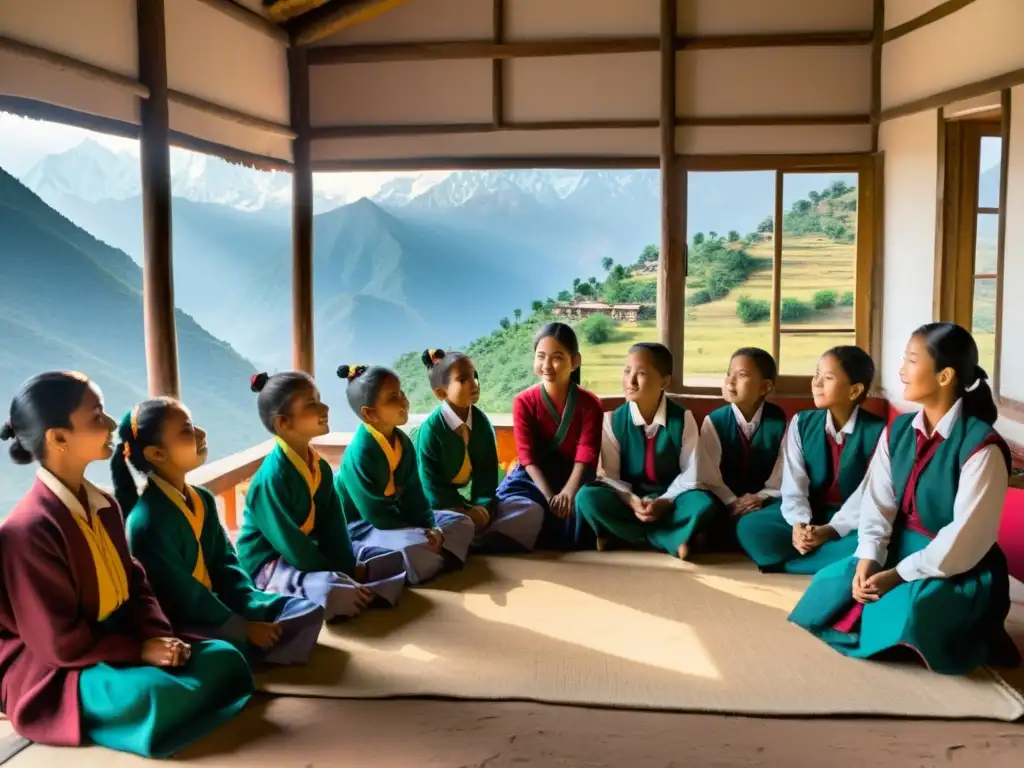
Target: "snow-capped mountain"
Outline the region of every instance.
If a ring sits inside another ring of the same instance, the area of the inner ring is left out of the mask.
[[[139,159],[125,152],[115,152],[88,138],[78,146],[59,154],[47,155],[36,164],[21,180],[26,186],[52,205],[52,200],[63,195],[71,195],[91,203],[107,199],[126,199],[140,194]]]

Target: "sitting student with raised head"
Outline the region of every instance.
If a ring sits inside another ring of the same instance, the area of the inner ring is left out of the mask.
[[[328,411],[311,376],[302,372],[284,372],[269,376],[264,373],[253,376],[250,387],[258,394],[257,405],[261,422],[275,437],[275,444],[250,483],[237,547],[240,561],[259,589],[304,598],[325,608],[325,621],[358,615],[377,598],[389,605],[395,605],[404,587],[405,575],[402,558],[384,550],[361,547],[354,551],[330,466],[310,444],[313,439],[329,433]]]
[[[791,424],[783,448],[783,475],[781,500],[742,517],[737,526],[737,536],[743,549],[762,570],[783,570],[790,573],[813,574],[824,566],[852,555],[857,546],[856,535],[861,499],[860,487],[886,421],[861,407],[874,377],[874,365],[869,355],[855,346],[841,346],[830,349],[820,359],[811,385],[816,409],[799,413]]]
[[[463,353],[432,349],[424,352],[422,357],[432,390],[441,403],[418,429],[416,436],[418,468],[427,499],[434,509],[450,509],[464,513],[473,520],[477,531],[475,546],[483,551],[528,551],[533,548],[544,519],[543,507],[526,498],[496,499],[499,469],[495,432],[488,418],[476,405],[480,396],[479,378],[472,360]]]
[[[347,382],[346,395],[351,408],[362,422],[345,451],[336,484],[353,540],[362,545],[400,553],[405,561],[409,583],[420,584],[436,576],[448,565],[462,564],[466,559],[476,529],[471,518],[455,510],[433,510],[421,486],[414,445],[399,427],[408,422],[409,405],[396,372],[383,367],[341,366],[337,374]]]
[[[603,410],[597,396],[581,387],[581,359],[577,336],[570,326],[558,322],[545,325],[534,338],[534,373],[542,382],[519,393],[513,401],[514,430],[518,461],[499,487],[498,496],[500,500],[523,499],[532,501],[544,508],[545,516],[537,547],[552,550],[585,550],[594,548],[595,538],[592,530],[575,512],[575,498],[580,489],[595,478],[600,455]]]
[[[123,418],[118,428],[119,444],[110,463],[115,495],[124,513],[131,552],[145,568],[153,590],[173,625],[187,635],[228,640],[252,661],[279,664],[305,663],[317,642],[324,615],[323,608],[301,598],[259,591],[239,563],[236,554],[219,520],[215,499],[208,489],[187,484],[185,475],[203,464],[207,455],[206,432],[192,423],[190,412],[179,402],[168,397],[141,402]],[[140,498],[129,464],[149,479]]]
[[[145,570],[130,556],[119,505],[84,478],[87,465],[112,458],[115,423],[104,411],[100,388],[79,373],[45,373],[27,381],[12,402],[9,419],[0,429],[0,440],[12,440],[9,453],[16,464],[40,463],[35,483],[0,526],[0,705],[18,734],[42,744],[73,746],[91,743],[144,756],[164,757],[196,741],[236,714],[247,702],[255,686],[246,658],[229,643],[217,640],[186,643],[176,636],[147,582]]]
[[[632,546],[648,545],[683,559],[688,557],[693,536],[715,511],[714,497],[697,487],[697,459],[698,429],[692,414],[684,407],[671,401],[666,394],[672,372],[672,355],[665,346],[655,343],[638,343],[629,350],[623,374],[623,387],[626,403],[611,413],[605,413],[599,481],[581,489],[576,498],[576,510],[593,528],[601,550],[609,535]]]
[[[930,323],[917,329],[908,342],[900,372],[904,399],[922,405],[922,411],[900,415],[883,434],[866,477],[856,553],[819,571],[789,618],[847,656],[867,658],[900,651],[939,673],[966,674],[982,663],[1014,667],[1021,657],[1004,626],[1010,606],[1007,564],[997,540],[1011,462],[1009,447],[992,427],[998,415],[985,372],[978,366],[978,348],[970,333],[953,323]]]
[[[722,396],[728,404],[711,412],[704,420],[699,437],[698,477],[702,488],[714,494],[724,507],[713,524],[714,545],[726,549],[735,549],[735,525],[741,517],[760,508],[779,495],[782,475],[781,448],[786,430],[786,415],[780,407],[766,400],[773,390],[778,370],[774,358],[764,349],[745,347],[732,354],[722,387]]]

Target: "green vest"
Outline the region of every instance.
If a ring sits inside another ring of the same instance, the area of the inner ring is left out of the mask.
[[[737,496],[761,491],[770,477],[777,461],[785,431],[787,419],[783,410],[776,403],[764,402],[761,421],[751,440],[749,456],[745,462],[743,440],[731,405],[727,405],[713,411],[708,417],[714,426],[722,448],[720,471],[724,484]]]
[[[1004,441],[990,425],[974,417],[961,417],[955,424],[949,436],[939,444],[931,459],[919,476],[915,492],[916,507],[923,526],[934,534],[953,520],[954,503],[963,464],[989,440],[1000,446],[1009,471],[1011,463],[1009,450]],[[915,414],[909,413],[897,417],[890,428],[888,437],[891,462],[893,488],[898,506],[902,507],[902,500],[913,470],[917,449],[917,433],[912,424]]]
[[[833,481],[831,449],[826,431],[827,408],[800,412],[796,417],[803,453],[803,458],[809,481],[809,500],[815,516],[826,511],[829,507],[826,498]],[[875,449],[886,424],[885,420],[860,408],[853,432],[845,436],[840,459],[838,485],[841,497],[844,502],[856,491],[866,473]]]
[[[458,509],[466,504],[488,507],[494,499],[498,483],[498,456],[494,430],[485,413],[473,406],[468,451],[472,469],[470,481],[460,486],[452,482],[462,468],[467,449],[461,436],[449,427],[441,407],[436,408],[416,431],[414,439],[419,473],[424,492],[433,509]]]
[[[666,423],[664,428],[659,428],[655,437],[655,467],[656,481],[652,483],[647,477],[645,470],[645,427],[634,424],[629,403],[622,405],[613,412],[611,419],[612,430],[620,446],[621,462],[620,475],[622,480],[630,484],[639,496],[662,495],[680,472],[679,458],[682,448],[686,408],[668,399],[666,405]]]

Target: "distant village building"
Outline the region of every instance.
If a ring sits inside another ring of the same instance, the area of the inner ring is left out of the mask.
[[[574,319],[582,319],[594,314],[604,314],[617,320],[625,322],[637,322],[643,304],[635,303],[623,304],[615,304],[599,301],[576,301],[565,304],[558,304],[552,310],[554,315]]]

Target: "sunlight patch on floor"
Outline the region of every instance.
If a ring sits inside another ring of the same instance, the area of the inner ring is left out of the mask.
[[[691,577],[700,584],[732,596],[789,613],[796,604],[804,590],[764,584],[754,584],[726,577],[704,573],[694,573]]]
[[[499,605],[490,594],[472,593],[463,595],[463,604],[470,613],[480,618],[528,630],[550,638],[637,663],[657,667],[667,671],[709,679],[721,679],[721,674],[696,632],[690,625],[656,616],[561,585],[546,581],[524,580],[522,585],[508,592]]]

